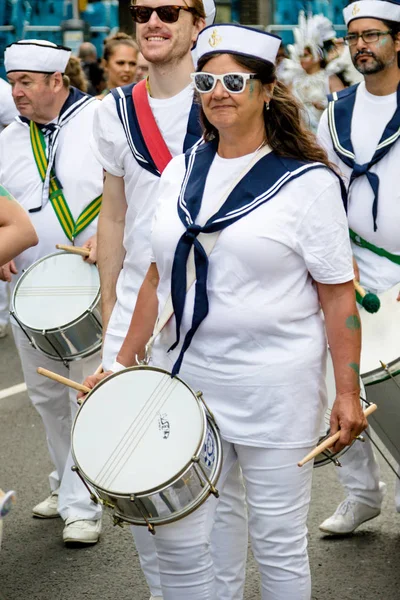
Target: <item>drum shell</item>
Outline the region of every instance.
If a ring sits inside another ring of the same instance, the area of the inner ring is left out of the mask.
[[[389,363],[388,367],[395,381],[385,372],[383,368],[370,373],[363,374],[362,377],[365,387],[366,395],[369,402],[377,404],[379,409],[374,413],[368,417],[369,424],[381,440],[398,463],[400,464],[400,391],[395,382],[400,386],[400,360]]]
[[[372,315],[364,310],[360,310],[363,338],[361,357],[361,375],[365,388],[366,395],[369,402],[377,404],[378,410],[368,417],[369,424],[399,464],[400,462],[400,350],[398,343],[397,329],[399,325],[400,304],[397,300],[400,284],[396,284],[394,287],[378,295],[381,303],[380,310]]]
[[[92,355],[100,350],[102,341],[102,333],[100,303],[100,293],[95,304],[86,314],[84,314],[78,319],[61,327],[56,329],[42,330],[35,329],[18,322],[18,317],[15,313],[12,306],[11,314],[20,325],[20,326],[28,336],[34,347],[39,350],[52,359],[70,361],[81,359]]]
[[[93,301],[84,313],[73,320],[58,327],[45,329],[34,328],[26,324],[20,319],[16,309],[16,298],[21,283],[25,275],[34,269],[38,264],[51,257],[66,253],[56,253],[44,257],[32,264],[19,279],[12,294],[10,313],[28,338],[34,347],[52,359],[60,361],[71,361],[81,359],[92,355],[100,350],[102,342],[102,325],[100,299],[100,288]]]
[[[115,517],[131,524],[140,526],[155,525],[163,525],[177,521],[187,516],[207,500],[211,492],[210,486],[203,476],[201,470],[197,467],[197,463],[193,462],[185,471],[173,481],[153,493],[138,494],[133,497],[126,495],[116,495],[106,491],[91,483],[97,494],[106,506],[114,510]],[[207,434],[212,436],[216,448],[214,461],[212,465],[207,465],[201,452],[199,460],[202,469],[213,484],[217,482],[222,466],[222,448],[220,438],[216,427],[211,418],[207,418]],[[148,522],[143,518],[144,513]]]

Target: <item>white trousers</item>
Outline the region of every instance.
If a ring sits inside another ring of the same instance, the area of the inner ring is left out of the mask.
[[[249,517],[249,528],[253,552],[261,574],[262,600],[311,600],[311,584],[307,550],[307,518],[311,494],[312,462],[300,469],[296,463],[312,448],[296,449],[275,449],[251,447],[223,442],[224,464],[218,486],[222,491],[227,474],[238,459],[245,480]],[[212,551],[212,529],[218,525],[218,500],[211,498],[193,514],[176,523],[158,528],[155,539],[160,568],[161,586],[164,600],[220,600]],[[232,591],[227,598],[235,600],[239,597]]]
[[[10,303],[9,298],[9,291],[10,285],[6,282],[0,281],[0,325],[4,325],[8,324],[9,320],[9,312],[10,308],[9,307]]]
[[[345,489],[347,496],[352,499],[363,503],[374,508],[380,508],[386,491],[386,484],[380,480],[381,475],[380,468],[375,456],[372,443],[368,437],[365,435],[365,443],[356,441],[353,445],[340,459],[342,467],[337,469],[338,477],[340,482]],[[397,512],[400,512],[400,482],[397,476],[395,487],[395,504]],[[369,429],[367,431],[374,436],[374,432]],[[400,475],[400,467],[398,472]]]
[[[211,546],[215,567],[215,582],[218,600],[242,600],[244,592],[245,574],[247,555],[247,510],[245,504],[245,492],[242,478],[238,463],[234,461],[226,476],[226,482],[217,507],[217,518],[211,533]],[[140,563],[152,596],[162,596],[159,565],[156,550],[155,541],[163,527],[157,528],[156,536],[152,536],[145,527],[132,526],[131,530],[139,556]],[[105,370],[109,369],[116,357],[123,341],[122,337],[106,334],[103,347],[103,366]],[[192,567],[197,564],[197,556]]]
[[[28,394],[33,405],[39,413],[44,425],[50,457],[55,467],[55,471],[49,477],[50,485],[52,492],[60,486],[59,497],[59,512],[64,520],[70,517],[85,519],[97,520],[101,515],[101,508],[93,503],[86,488],[81,481],[77,474],[70,471],[73,463],[70,450],[72,421],[77,411],[76,392],[56,382],[37,374],[36,369],[40,366],[81,383],[86,376],[93,373],[100,363],[99,353],[85,360],[71,362],[69,370],[59,361],[53,360],[31,347],[28,340],[23,332],[16,324],[12,325],[14,337],[21,361],[24,377],[28,390]]]

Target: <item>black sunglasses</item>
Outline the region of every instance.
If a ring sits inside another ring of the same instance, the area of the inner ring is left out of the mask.
[[[178,21],[180,12],[182,10],[193,13],[197,13],[195,9],[190,7],[171,5],[162,6],[155,8],[144,6],[136,5],[134,6],[130,6],[129,8],[133,21],[140,24],[147,23],[150,19],[153,12],[155,11],[162,22],[169,23],[174,23]]]

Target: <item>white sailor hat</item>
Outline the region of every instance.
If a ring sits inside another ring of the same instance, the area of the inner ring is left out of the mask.
[[[209,26],[213,24],[215,19],[216,12],[216,8],[214,0],[202,0],[205,12],[205,17],[206,25]]]
[[[220,24],[207,27],[201,31],[197,39],[196,52],[197,60],[205,56],[223,53],[238,54],[274,63],[281,43],[281,38],[272,34],[246,26],[230,24]]]
[[[400,22],[400,0],[360,0],[350,4],[343,10],[343,14],[346,25],[347,25],[353,20],[363,18],[372,18],[380,20],[387,20],[396,22]]]
[[[50,73],[59,72],[64,73],[71,54],[71,49],[58,45],[46,40],[41,40],[29,39],[19,41],[11,44],[5,49],[4,58],[5,69],[7,73],[15,71]]]

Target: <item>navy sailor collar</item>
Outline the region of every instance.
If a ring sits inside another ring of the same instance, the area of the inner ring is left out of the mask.
[[[247,215],[276,196],[285,185],[313,169],[329,169],[325,164],[307,162],[289,158],[283,158],[272,152],[264,156],[253,166],[239,182],[216,213],[209,218],[202,227],[195,222],[200,210],[208,174],[217,151],[217,142],[208,142],[194,147],[185,154],[186,169],[178,200],[177,212],[185,230],[178,242],[174,257],[171,276],[171,296],[176,322],[176,340],[169,350],[174,350],[180,342],[180,330],[186,299],[187,277],[187,262],[193,246],[196,273],[195,296],[191,328],[186,335],[179,355],[172,369],[172,377],[179,372],[185,352],[189,347],[193,337],[208,313],[209,307],[207,292],[207,281],[209,258],[198,238],[199,233],[208,234],[220,231]],[[332,171],[339,178],[345,209],[347,197],[345,187],[340,177]]]
[[[374,199],[372,211],[374,231],[377,231],[377,224],[379,193],[379,178],[377,174],[370,171],[373,166],[383,159],[400,137],[400,83],[397,89],[397,108],[391,119],[387,124],[373,156],[369,162],[362,165],[357,163],[351,138],[351,126],[359,85],[353,86],[340,92],[332,94],[328,106],[328,121],[330,134],[335,152],[346,165],[352,169],[349,187],[358,177],[366,175],[374,193]]]

